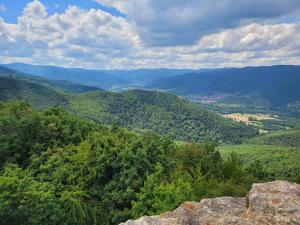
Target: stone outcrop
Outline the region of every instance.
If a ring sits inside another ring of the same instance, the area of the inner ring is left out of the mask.
[[[172,212],[168,212],[160,215],[161,216],[146,216],[134,221],[131,220],[121,224],[124,225],[226,225],[283,225],[300,225],[300,185],[282,181],[276,181],[267,183],[253,184],[252,188],[245,198],[241,198],[223,197],[211,199],[204,199],[200,202],[187,202],[183,204],[178,208]]]

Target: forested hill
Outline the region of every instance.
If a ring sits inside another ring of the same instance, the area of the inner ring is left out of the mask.
[[[116,124],[130,129],[141,130],[151,130],[161,134],[169,134],[172,138],[181,140],[210,141],[218,141],[230,143],[238,143],[245,139],[256,135],[256,130],[250,127],[226,119],[214,113],[204,109],[197,105],[171,94],[153,91],[137,90],[132,90],[121,93],[114,93],[103,91],[96,91],[78,95],[69,95],[69,101],[68,110],[78,115],[101,123]]]
[[[36,83],[18,79],[15,78],[3,77],[0,76],[0,101],[6,101],[19,100],[26,101],[31,104],[34,108],[41,109],[54,106],[67,104],[67,99],[61,94],[50,88]]]
[[[291,147],[295,147],[299,148],[300,146],[300,130],[287,130],[285,131],[281,131],[268,134],[258,137],[249,140],[246,142],[252,144],[269,145],[284,146]]]
[[[250,127],[225,119],[218,115],[204,109],[183,99],[170,94],[158,92],[134,90],[121,93],[116,93],[99,90],[80,94],[59,92],[49,87],[33,82],[13,77],[0,77],[0,101],[19,100],[24,100],[28,102],[35,108],[39,109],[54,106],[60,106],[73,113],[82,117],[104,124],[116,124],[130,129],[142,131],[147,130],[151,130],[161,134],[168,135],[175,139],[183,140],[210,141],[217,141],[229,143],[239,143],[245,139],[256,135],[256,130]]]
[[[224,93],[244,95],[258,95],[267,100],[274,106],[286,106],[290,103],[300,99],[300,66],[271,66],[269,67],[257,67],[235,68],[221,69],[197,73],[193,73],[172,77],[160,79],[152,83],[149,87],[163,89],[186,95],[195,94],[200,94],[209,95],[219,93]]]

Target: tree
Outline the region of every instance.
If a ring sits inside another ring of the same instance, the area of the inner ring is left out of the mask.
[[[38,225],[42,224],[46,225],[61,224],[63,216],[61,214],[61,208],[57,201],[53,186],[49,183],[39,182],[35,181],[27,171],[13,165],[7,165],[4,169],[0,178],[0,218],[1,224],[8,225]]]

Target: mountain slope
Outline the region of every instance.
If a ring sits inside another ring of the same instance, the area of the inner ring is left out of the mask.
[[[15,79],[15,78],[4,77],[0,77],[0,101],[4,101],[19,100],[26,101],[35,108],[40,109],[59,105],[63,105],[67,103],[67,99],[62,95],[58,93],[52,89],[39,84],[27,81]]]
[[[268,134],[248,140],[247,143],[253,144],[268,145],[284,146],[291,147],[296,147],[300,148],[300,130],[286,130],[288,131],[284,131],[276,132]]]
[[[77,84],[64,80],[57,80],[47,79],[32,75],[23,73],[15,70],[0,66],[0,77],[4,77],[13,78],[20,80],[26,81],[43,85],[49,87],[53,88],[58,91],[68,92],[75,93],[82,93],[90,91],[99,90],[99,88]]]
[[[4,65],[5,67],[16,70],[22,72],[49,79],[60,80],[64,80],[79,84],[90,86],[94,86],[105,89],[110,88],[114,86],[122,86],[128,84],[125,80],[118,78],[108,74],[103,71],[74,68],[66,68],[51,66],[41,66],[18,63],[14,64],[10,64]]]
[[[242,95],[240,96],[247,95],[259,96],[270,102],[273,107],[282,106],[286,107],[288,104],[300,99],[300,91],[299,87],[300,83],[300,66],[271,66],[269,67],[256,67],[221,69],[212,71],[188,74],[179,76],[161,79],[155,81],[148,87],[170,90],[180,94],[189,95],[201,94],[206,95],[212,95],[218,93],[224,93]]]
[[[97,122],[109,124],[116,123],[121,126],[132,129],[152,130],[161,134],[168,134],[175,139],[184,140],[207,141],[218,141],[232,143],[239,143],[245,139],[256,135],[256,130],[246,126],[221,117],[221,116],[204,109],[197,105],[170,94],[159,92],[136,90],[132,90],[120,93],[114,93],[103,91],[96,91],[78,95],[69,95],[69,101],[68,110],[83,117],[91,119]]]
[[[59,79],[71,81],[75,83],[85,84],[86,85],[95,86],[106,89],[117,87],[126,87],[134,85],[142,86],[147,84],[157,79],[174,76],[192,72],[196,70],[184,69],[163,69],[165,68],[157,69],[147,69],[125,70],[96,70],[86,69],[70,68],[66,68],[51,66],[42,66],[19,63],[12,64],[6,64],[2,66],[22,72],[53,79]],[[206,70],[200,70],[203,71],[208,71]]]
[[[198,106],[174,95],[161,92],[134,90],[118,93],[100,90],[80,94],[74,93],[63,93],[51,88],[43,83],[33,80],[29,77],[8,76],[7,74],[15,72],[8,69],[5,76],[0,74],[0,101],[19,100],[23,100],[27,101],[35,108],[39,109],[58,105],[65,108],[72,113],[99,123],[106,124],[111,124],[116,123],[120,126],[135,130],[149,130],[157,132],[161,134],[168,135],[175,139],[183,140],[210,141],[217,141],[229,143],[240,143],[244,139],[252,137],[256,135],[256,130],[241,124],[233,122]]]
[[[193,72],[193,70],[183,69],[165,69],[161,68],[163,69],[146,69],[126,70],[110,70],[104,71],[107,73],[114,76],[119,78],[124,79],[129,82],[133,85],[142,85],[142,86],[154,81],[154,80],[162,78],[176,76],[181,75],[187,73]]]

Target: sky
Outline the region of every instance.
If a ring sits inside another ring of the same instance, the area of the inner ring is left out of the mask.
[[[300,65],[300,0],[130,0],[0,0],[0,64],[19,62],[34,64],[101,69],[171,68],[186,68],[197,69],[202,68],[235,67],[284,64],[295,64]]]

